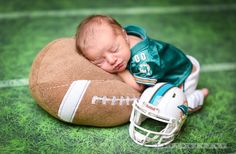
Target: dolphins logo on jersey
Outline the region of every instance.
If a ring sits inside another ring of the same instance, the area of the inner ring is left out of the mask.
[[[140,63],[139,68],[140,73],[143,73],[150,76],[152,73],[152,72],[150,67],[151,66],[146,63],[142,64],[141,65]]]

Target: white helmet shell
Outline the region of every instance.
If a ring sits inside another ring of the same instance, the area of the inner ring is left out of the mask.
[[[175,136],[177,135],[183,124],[187,116],[188,104],[184,94],[182,90],[168,83],[159,83],[154,86],[146,89],[141,96],[139,100],[134,102],[133,106],[133,110],[131,114],[129,130],[130,137],[138,144],[150,147],[160,147],[168,144],[173,141]],[[159,132],[146,129],[142,127],[142,122],[146,120],[148,117],[156,121],[161,122],[166,124],[165,128]]]

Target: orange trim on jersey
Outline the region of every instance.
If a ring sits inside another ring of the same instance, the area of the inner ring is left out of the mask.
[[[156,79],[140,78],[142,77],[140,77],[134,76],[135,79],[137,83],[145,84],[150,85],[155,85],[157,81]]]

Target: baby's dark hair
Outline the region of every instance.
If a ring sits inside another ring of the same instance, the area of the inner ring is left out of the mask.
[[[94,28],[100,25],[105,23],[110,25],[114,31],[114,33],[118,33],[122,31],[122,26],[113,18],[109,16],[103,15],[91,15],[86,18],[78,25],[76,33],[76,47],[79,51],[83,51],[84,48],[86,48],[86,42],[90,42],[88,41],[94,36],[92,35],[94,32]]]

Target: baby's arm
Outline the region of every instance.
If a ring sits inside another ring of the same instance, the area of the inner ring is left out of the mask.
[[[126,70],[122,72],[119,72],[118,74],[123,80],[123,81],[138,91],[141,92],[144,90],[144,85],[143,85],[136,83],[135,79],[134,78],[131,73],[127,70]]]

